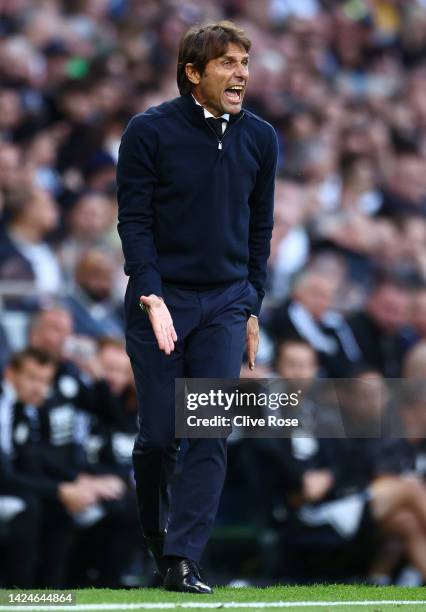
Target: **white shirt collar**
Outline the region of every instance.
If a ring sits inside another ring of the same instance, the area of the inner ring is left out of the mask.
[[[216,118],[213,114],[208,111],[204,106],[203,108],[204,112],[204,116],[206,119],[211,117]],[[227,113],[226,113],[222,115],[221,118],[226,121],[229,121],[230,115]],[[194,94],[191,94],[197,106],[202,106],[196,99],[193,95]]]

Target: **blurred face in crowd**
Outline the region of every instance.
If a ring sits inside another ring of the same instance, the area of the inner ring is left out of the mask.
[[[290,379],[303,379],[312,380],[317,376],[318,366],[315,351],[307,344],[303,342],[287,341],[280,344],[277,357],[276,366],[277,373],[283,378]]]
[[[273,263],[278,255],[279,249],[282,241],[289,233],[293,228],[300,224],[303,219],[304,209],[304,202],[301,188],[289,180],[285,186],[284,181],[277,181],[276,184],[274,212],[274,224],[271,242],[271,251],[270,262]]]
[[[74,237],[84,239],[95,240],[100,238],[107,230],[111,222],[113,213],[110,201],[106,196],[96,193],[83,195],[74,206],[70,217],[71,231]]]
[[[19,368],[8,367],[5,373],[6,379],[11,383],[15,390],[19,400],[25,404],[30,404],[34,406],[40,406],[44,401],[50,389],[55,371],[55,366],[52,364],[41,364],[33,358],[26,358]]]
[[[53,136],[46,131],[36,135],[31,142],[28,152],[28,158],[31,163],[37,166],[54,166],[56,161],[56,145]]]
[[[389,188],[393,193],[412,204],[417,204],[423,201],[426,194],[426,172],[425,174],[426,164],[423,158],[417,155],[411,154],[399,155],[395,160],[395,166],[394,170],[390,175]]]
[[[49,353],[53,357],[59,359],[62,355],[66,339],[72,334],[73,328],[72,319],[70,315],[66,310],[56,309],[43,311],[38,315],[31,328],[29,341],[31,346],[43,349]]]
[[[229,43],[225,54],[208,62],[202,75],[190,64],[185,65],[188,79],[195,85],[192,92],[197,101],[216,117],[225,113],[236,114],[240,112],[249,76],[248,63],[248,54],[244,48],[233,43]]]
[[[21,224],[38,230],[41,235],[47,234],[55,229],[59,220],[59,212],[56,203],[49,193],[40,189],[35,189],[28,200],[23,207],[19,215],[16,216],[14,224]]]
[[[403,364],[403,378],[426,380],[426,340],[422,340],[414,345],[414,346],[406,355]]]
[[[374,167],[371,161],[366,157],[360,157],[355,159],[346,172],[343,178],[344,178],[345,187],[360,192],[364,192],[374,188]]]
[[[19,123],[22,117],[21,101],[18,93],[12,90],[0,90],[0,129],[14,129]]]
[[[105,378],[112,392],[116,395],[120,395],[124,392],[131,382],[131,369],[130,362],[124,347],[112,344],[108,345],[108,344],[100,349],[98,356],[105,374]]]
[[[332,305],[337,287],[335,280],[326,276],[313,273],[309,274],[301,278],[297,284],[293,293],[294,299],[304,305],[306,308],[316,320],[320,319]]]
[[[90,250],[77,264],[75,277],[78,283],[85,293],[94,301],[102,301],[110,298],[113,287],[114,273],[114,267],[113,263],[106,254],[100,251]]]
[[[7,143],[0,143],[0,187],[5,187],[9,189],[15,186],[18,180],[21,158],[19,149],[14,145]]]
[[[388,333],[396,333],[402,326],[408,322],[409,308],[409,296],[407,292],[401,288],[390,284],[383,284],[374,291],[367,306],[367,311],[382,330]]]
[[[93,105],[90,92],[82,90],[74,90],[76,91],[65,92],[62,98],[62,107],[68,119],[69,119],[77,123],[83,123],[89,120],[93,112]]]
[[[344,392],[339,396],[342,401],[343,408],[353,421],[361,424],[370,421],[374,422],[381,417],[385,409],[388,398],[388,394],[384,379],[378,372],[374,371],[361,373],[362,374],[345,386]]]

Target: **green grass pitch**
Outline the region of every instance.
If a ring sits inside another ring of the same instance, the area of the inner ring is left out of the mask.
[[[188,610],[215,609],[244,611],[263,610],[267,611],[280,610],[297,610],[314,612],[346,612],[366,610],[373,612],[384,612],[397,609],[403,612],[415,612],[426,611],[426,588],[376,587],[353,585],[316,585],[312,586],[288,586],[264,588],[216,588],[213,596],[201,596],[173,593],[158,589],[143,588],[126,590],[86,589],[76,591],[76,606],[45,606],[27,605],[23,607],[5,605],[5,600],[3,595],[0,611],[26,610],[30,612],[36,610],[59,610],[96,611],[121,612],[125,610],[163,609],[170,610]]]

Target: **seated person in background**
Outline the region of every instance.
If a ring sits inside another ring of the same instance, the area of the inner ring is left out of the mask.
[[[276,345],[274,364],[275,371],[281,379],[285,379],[286,390],[288,394],[302,392],[301,399],[298,408],[294,410],[294,416],[299,417],[306,435],[333,437],[343,434],[343,425],[340,412],[335,401],[329,404],[327,395],[323,393],[325,389],[324,379],[321,391],[316,389],[315,383],[319,370],[319,359],[317,354],[310,344],[304,340],[295,337],[279,341]],[[299,428],[298,434],[302,435]]]
[[[98,496],[87,483],[66,466],[59,466],[40,446],[40,427],[38,411],[50,391],[55,373],[56,364],[49,355],[39,349],[29,348],[14,355],[5,370],[0,399],[0,520],[2,526],[0,544],[5,560],[2,566],[7,573],[0,572],[0,579],[5,587],[19,586],[28,588],[40,585],[36,578],[36,561],[41,561],[38,546],[43,516],[46,506],[57,507],[66,522],[74,514],[82,511],[95,502]],[[60,549],[61,540],[57,539],[54,546]]]
[[[120,479],[126,489],[122,498],[102,504],[103,515],[101,520],[82,533],[74,555],[72,584],[78,586],[114,587],[123,587],[123,575],[134,560],[141,563],[140,530],[138,521],[132,462],[132,452],[137,429],[137,409],[133,378],[129,360],[123,342],[113,338],[104,338],[99,340],[97,358],[105,373],[106,382],[121,414],[122,420],[119,425],[113,425],[107,414],[103,415],[102,410],[96,414],[85,413],[82,417],[83,426],[86,433],[83,442],[87,459],[87,470],[93,474],[113,474]]]
[[[34,283],[36,297],[24,297],[7,305],[25,309],[33,307],[42,295],[55,295],[61,288],[61,275],[59,263],[55,253],[46,241],[47,235],[56,228],[58,221],[58,211],[56,203],[47,192],[29,185],[18,186],[6,203],[8,218],[8,223],[0,239],[0,280],[11,281],[28,281]]]
[[[60,258],[65,275],[68,280],[73,281],[76,263],[83,252],[94,246],[107,246],[109,235],[115,225],[115,208],[110,198],[101,192],[86,190],[77,196],[66,218],[67,235],[60,248]]]
[[[395,458],[401,451],[399,439],[388,438],[381,428],[384,424],[388,392],[384,380],[378,372],[366,369],[355,380],[349,381],[340,389],[339,398],[345,424],[350,424],[350,434],[357,436],[344,439],[319,439],[318,465],[332,473],[332,484],[323,498],[319,513],[312,507],[301,508],[298,515],[312,524],[321,524],[320,513],[328,513],[335,528],[345,531],[351,523],[363,532],[365,540],[374,535],[371,526],[377,530],[380,539],[397,538],[405,555],[425,580],[426,574],[426,559],[424,555],[426,544],[426,488],[419,478],[404,478],[394,466]],[[359,521],[353,520],[358,510]]]
[[[272,488],[276,501],[280,490],[288,513],[288,535],[299,552],[301,546],[318,550],[318,545],[349,552],[348,556],[338,559],[338,571],[344,571],[346,564],[352,563],[355,549],[360,555],[361,563],[367,564],[377,546],[376,535],[386,539],[391,536],[399,539],[404,553],[424,578],[426,574],[425,555],[426,487],[418,478],[404,478],[387,459],[400,450],[398,441],[394,441],[393,453],[389,453],[390,439],[377,439],[377,428],[383,421],[387,398],[384,380],[377,372],[365,370],[356,380],[348,381],[337,390],[344,424],[351,427],[350,432],[365,435],[370,431],[370,437],[322,438],[295,434],[272,445],[264,443],[262,451],[269,470],[279,476]],[[299,559],[300,571],[305,568]],[[281,370],[288,365],[281,363]]]
[[[30,322],[28,334],[28,341],[30,346],[43,349],[56,360],[57,368],[54,383],[55,398],[51,398],[55,405],[72,406],[77,409],[93,413],[101,412],[104,419],[109,418],[113,423],[121,424],[122,417],[105,378],[105,372],[96,355],[96,343],[93,339],[74,335],[72,316],[65,307],[58,306],[39,311]],[[60,428],[64,434],[64,424]]]
[[[81,255],[78,259],[75,270],[75,285],[71,294],[66,298],[65,303],[73,317],[75,333],[97,338],[107,335],[113,337],[122,337],[124,333],[123,328],[123,323],[118,306],[113,294],[114,288],[114,276],[117,271],[117,267],[109,251],[96,248],[91,248]]]
[[[416,345],[406,354],[403,364],[403,378],[394,381],[395,393],[395,406],[399,418],[397,423],[400,427],[397,432],[404,437],[400,439],[400,454],[389,453],[389,462],[393,462],[395,472],[414,474],[426,484],[426,342],[421,342]]]
[[[50,455],[55,456],[59,465],[65,464],[83,476],[90,486],[100,494],[102,503],[93,505],[85,512],[79,515],[71,524],[72,537],[63,545],[62,558],[66,559],[76,536],[75,523],[82,529],[93,525],[102,520],[107,513],[103,501],[123,499],[127,486],[114,470],[103,470],[99,473],[93,472],[86,451],[88,414],[101,414],[103,421],[120,426],[123,420],[121,407],[117,402],[105,379],[103,368],[96,354],[96,347],[90,339],[72,336],[72,319],[65,309],[57,307],[41,311],[31,321],[29,332],[29,344],[34,347],[42,347],[57,360],[57,370],[53,383],[52,392],[40,408],[39,415],[41,426],[41,443],[47,448]],[[62,577],[48,577],[50,582],[65,580],[64,562],[56,563],[54,558],[59,554],[56,549],[54,538],[44,538],[45,557],[49,559],[48,567],[52,573],[61,567]]]
[[[387,278],[381,278],[371,292],[364,309],[349,316],[348,321],[350,327],[362,354],[362,361],[388,378],[401,376],[401,363],[406,348],[403,334],[404,328],[409,322],[409,305],[410,295],[408,290],[398,282]]]
[[[309,343],[317,353],[321,367],[325,375],[332,377],[344,376],[353,363],[357,363],[361,356],[358,346],[350,330],[343,317],[332,310],[334,298],[338,287],[335,279],[328,275],[313,268],[306,269],[296,280],[289,301],[274,310],[266,327],[272,340],[277,341],[289,338],[298,338]]]

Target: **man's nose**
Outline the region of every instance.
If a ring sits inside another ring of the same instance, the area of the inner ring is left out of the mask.
[[[246,78],[247,78],[249,73],[248,66],[244,64],[237,64],[235,72],[235,76]]]

